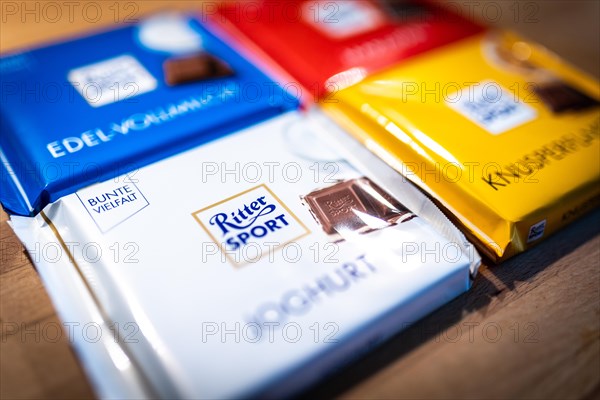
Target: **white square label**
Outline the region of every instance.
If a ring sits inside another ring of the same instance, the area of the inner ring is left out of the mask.
[[[521,101],[514,95],[501,87],[498,83],[491,81],[483,81],[467,87],[458,92],[447,96],[446,103],[449,107],[457,111],[470,120],[494,135],[500,134],[515,127],[523,124],[536,118],[536,111],[532,108]]]
[[[149,92],[155,89],[157,85],[156,79],[133,57],[129,55],[124,55],[71,70],[68,75],[68,79],[89,105],[95,108],[134,97],[143,93]]]
[[[76,194],[85,208],[100,230],[104,233],[118,225],[149,205],[148,201],[127,174],[123,176],[90,186],[80,190]]]
[[[195,219],[218,246],[230,262],[235,266],[240,266],[258,261],[263,255],[280,248],[310,233],[307,227],[263,184],[192,213]]]
[[[340,39],[360,34],[377,28],[382,25],[386,20],[385,15],[377,8],[368,2],[362,1],[345,1],[341,2],[327,1],[311,1],[305,3],[302,11],[302,15],[305,21],[331,37]]]

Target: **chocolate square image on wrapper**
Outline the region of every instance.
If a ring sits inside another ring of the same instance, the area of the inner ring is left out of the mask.
[[[171,86],[208,79],[220,78],[221,77],[231,76],[235,73],[225,62],[214,56],[203,52],[181,57],[175,57],[167,59],[163,65],[164,74],[166,83]]]
[[[595,107],[599,105],[598,101],[571,84],[566,82],[549,69],[542,66],[531,60],[531,46],[523,42],[508,44],[497,35],[490,35],[486,44],[488,50],[486,53],[488,60],[503,70],[526,76],[530,84],[529,90],[553,113],[561,113],[571,111],[580,111]]]
[[[552,82],[535,85],[533,91],[543,102],[547,106],[555,113],[559,113],[567,111],[577,111],[595,107],[599,105],[598,101],[589,96],[576,88],[561,81],[556,80]]]
[[[390,15],[400,21],[405,21],[408,19],[414,19],[419,18],[422,20],[431,15],[431,12],[422,4],[416,1],[381,0],[379,3]]]
[[[415,216],[399,202],[370,180],[364,177],[339,182],[328,187],[316,190],[302,197],[304,204],[308,206],[314,218],[327,234],[342,234],[349,231],[351,232],[364,233],[383,228],[411,219]]]

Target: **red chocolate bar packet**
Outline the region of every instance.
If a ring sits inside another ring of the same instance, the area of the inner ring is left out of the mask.
[[[483,27],[452,11],[430,2],[389,0],[385,1],[368,0],[334,1],[307,0],[273,1],[266,0],[249,2],[228,2],[217,8],[208,4],[203,15],[225,31],[226,36],[246,55],[258,62],[268,71],[276,75],[288,91],[298,95],[305,104],[313,99],[322,99],[326,101],[342,88],[358,82],[368,75],[417,54],[469,36],[482,31]]]

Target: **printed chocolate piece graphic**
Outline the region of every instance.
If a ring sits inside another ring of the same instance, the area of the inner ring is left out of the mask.
[[[380,3],[383,7],[386,10],[393,16],[397,19],[401,21],[412,18],[419,17],[424,18],[427,14],[427,9],[421,4],[417,2],[408,0],[381,0]]]
[[[315,191],[303,197],[303,200],[310,209],[313,216],[327,234],[333,234],[347,230],[363,233],[380,228],[382,222],[388,226],[399,222],[403,222],[413,217],[412,213],[396,200],[367,178],[360,178],[340,182],[329,187]],[[370,224],[368,217],[374,217],[379,223],[374,226]]]
[[[219,59],[211,55],[204,53],[199,53],[185,57],[169,58],[164,62],[163,67],[166,82],[171,86],[186,83],[202,80],[230,76],[234,74],[233,70],[225,63]]]
[[[495,36],[491,36],[490,43],[492,51],[488,54],[493,62],[508,70],[516,72],[525,76],[534,84],[532,91],[538,96],[545,106],[555,113],[560,113],[568,111],[578,111],[597,106],[600,104],[597,100],[565,82],[559,77],[552,72],[542,67],[536,65],[529,60],[531,52],[530,48],[527,44],[521,43],[517,46],[509,47]]]
[[[558,113],[571,110],[581,110],[600,105],[599,102],[579,90],[560,81],[555,81],[553,82],[541,84],[534,87],[534,92],[553,112]]]

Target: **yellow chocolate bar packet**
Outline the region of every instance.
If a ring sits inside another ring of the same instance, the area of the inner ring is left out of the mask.
[[[508,32],[490,31],[423,54],[338,92],[321,105],[327,113],[373,152],[427,192],[452,214],[485,253],[496,261],[503,260],[526,249],[594,207],[600,202],[600,146],[599,137],[600,115],[600,87],[598,82],[569,65],[544,48]]]

